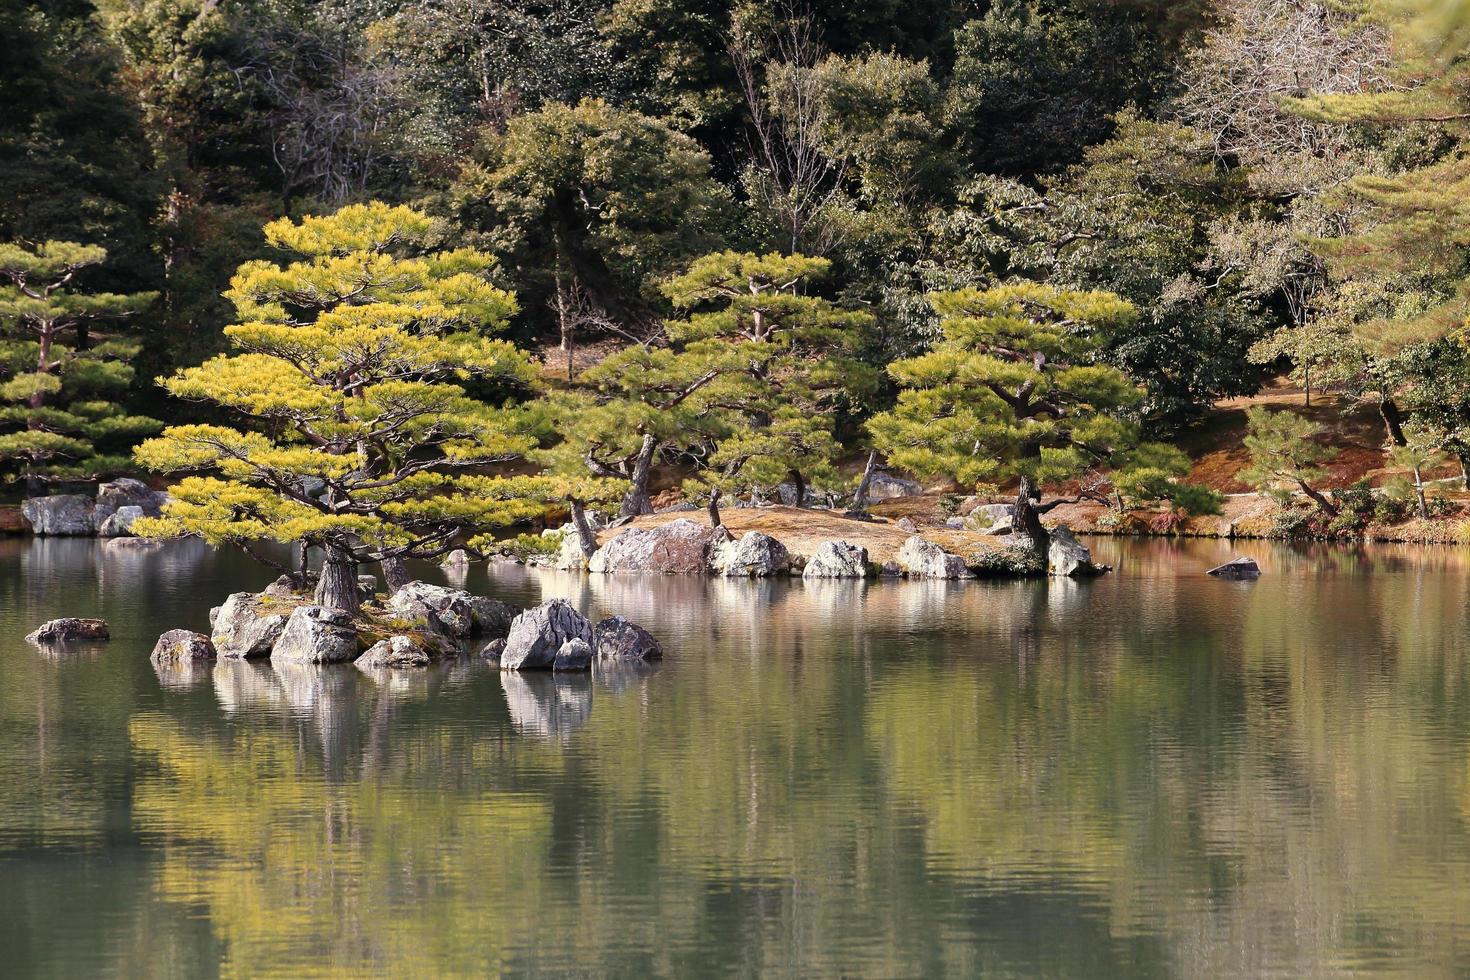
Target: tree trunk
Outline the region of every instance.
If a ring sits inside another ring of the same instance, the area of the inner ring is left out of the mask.
[[[1311,407],[1311,377],[1310,364],[1304,366],[1303,372],[1305,400],[1305,407]]]
[[[355,614],[360,611],[361,597],[357,580],[358,564],[345,549],[330,544],[325,546],[325,558],[314,598],[317,605],[343,610]]]
[[[1429,514],[1422,475],[1420,467],[1416,465],[1412,468],[1414,479],[1414,486],[1420,518],[1425,521],[1429,521]]]
[[[710,525],[712,529],[720,527],[722,522],[718,504],[723,492],[719,488],[713,488],[711,492],[707,507]]]
[[[1385,424],[1390,440],[1397,446],[1407,445],[1407,440],[1403,432],[1401,415],[1394,401],[1390,398],[1385,398],[1380,403],[1380,414]]]
[[[1030,476],[1022,475],[1014,507],[1015,513],[1014,526],[1031,540],[1034,552],[1045,554],[1049,546],[1049,534],[1041,521],[1037,505],[1040,499],[1040,489],[1033,486]]]
[[[877,450],[871,450],[848,513],[859,514],[865,513],[868,505],[868,493],[872,478],[876,470]]]
[[[574,497],[569,497],[568,501],[572,520],[580,549],[585,558],[590,558],[596,551],[598,546],[596,536],[587,520],[584,501]]]
[[[652,473],[652,466],[658,447],[658,440],[651,434],[645,433],[630,478],[631,486],[624,498],[619,513],[619,518],[629,518],[652,513],[653,509],[648,489]]]
[[[1457,458],[1461,471],[1462,489],[1470,490],[1470,464],[1467,464],[1467,456],[1463,454],[1457,454]]]
[[[408,569],[406,560],[401,556],[384,557],[380,562],[380,567],[386,584],[387,592],[391,596],[412,580]]]
[[[1340,509],[1335,505],[1322,493],[1301,480],[1297,480],[1298,486],[1323,512],[1332,517],[1336,517]]]
[[[795,498],[795,506],[799,508],[804,506],[806,497],[806,483],[801,473],[794,468],[789,470],[789,475],[794,488]]]

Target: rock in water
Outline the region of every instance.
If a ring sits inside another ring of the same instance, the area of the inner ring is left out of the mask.
[[[272,650],[271,657],[273,661],[312,664],[337,663],[355,660],[359,653],[359,639],[350,614],[342,610],[312,605],[302,605],[293,610]]]
[[[960,579],[967,576],[968,571],[964,561],[961,557],[947,553],[942,548],[918,535],[913,535],[905,541],[897,556],[897,561],[904,566],[910,578],[949,579]]]
[[[1082,577],[1102,574],[1108,570],[1106,566],[1097,566],[1092,562],[1089,549],[1080,543],[1070,530],[1064,527],[1058,527],[1051,532],[1047,556],[1048,573],[1055,576]]]
[[[431,664],[432,659],[428,652],[409,637],[401,635],[394,635],[373,645],[356,660],[355,664],[358,668],[368,670],[407,667],[423,667]]]
[[[279,610],[280,602],[271,602],[270,598],[246,592],[230,595],[214,617],[211,638],[219,656],[227,658],[267,657],[286,626],[287,615]]]
[[[155,517],[160,516],[164,505],[169,501],[169,495],[164,492],[154,491],[141,481],[129,478],[121,478],[98,485],[95,506],[96,520],[100,522],[124,508],[132,506],[140,509],[144,516]]]
[[[175,664],[216,659],[216,649],[208,636],[188,630],[176,629],[165,632],[160,636],[151,653],[151,660],[156,664],[170,663]]]
[[[89,618],[60,618],[43,624],[24,638],[29,642],[36,645],[94,641],[102,641],[110,639],[110,630],[105,620]]]
[[[441,561],[441,565],[445,567],[458,568],[467,568],[470,564],[470,558],[467,552],[463,549],[456,549],[445,555]]]
[[[575,637],[566,641],[558,650],[553,663],[553,670],[560,672],[567,671],[585,671],[591,669],[593,653],[590,645],[583,639]]]
[[[521,614],[512,622],[500,661],[501,669],[512,670],[545,669],[553,667],[558,652],[568,639],[580,638],[590,647],[596,639],[592,624],[563,599],[552,599]]]
[[[1209,570],[1206,574],[1228,580],[1252,580],[1257,578],[1262,574],[1258,565],[1253,559],[1246,557],[1237,557],[1231,561]]]
[[[130,536],[132,526],[138,519],[143,518],[145,514],[142,508],[134,505],[128,505],[119,508],[113,513],[102,520],[98,528],[98,536],[108,538],[116,538]]]
[[[867,496],[870,501],[878,501],[906,497],[921,496],[924,488],[915,481],[898,477],[888,473],[875,473],[870,480],[867,490]]]
[[[479,656],[488,662],[498,664],[508,642],[503,638],[489,640],[479,651]]]
[[[413,581],[400,588],[389,600],[388,607],[395,614],[408,620],[424,619],[447,635],[461,639],[476,635],[505,635],[516,611],[506,604],[490,598],[476,596],[464,591]]]
[[[97,530],[94,502],[86,496],[70,494],[28,498],[22,502],[22,513],[36,535],[45,536],[92,536]]]
[[[662,659],[661,646],[654,637],[641,627],[619,616],[605,618],[597,624],[595,632],[596,639],[595,646],[597,659],[601,662],[648,662]]]
[[[715,546],[711,552],[710,564],[713,571],[717,574],[729,577],[767,577],[787,574],[790,569],[791,558],[787,549],[776,539],[757,531],[746,532],[738,541],[726,541]]]
[[[629,528],[598,549],[588,562],[588,570],[594,573],[647,572],[670,574],[701,574],[707,571],[709,553],[718,536],[716,529],[685,519],[677,519],[666,524],[651,528]]]
[[[865,578],[867,574],[868,555],[866,549],[843,541],[824,542],[808,560],[803,572],[803,578]]]

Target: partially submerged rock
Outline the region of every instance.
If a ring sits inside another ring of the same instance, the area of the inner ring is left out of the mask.
[[[142,508],[134,505],[127,505],[119,508],[113,513],[102,520],[98,528],[98,536],[108,538],[118,538],[130,536],[132,532],[132,526],[138,520],[146,516]]]
[[[497,638],[489,641],[479,650],[479,656],[488,662],[498,665],[507,644],[506,638]]]
[[[271,597],[245,592],[230,595],[213,618],[211,639],[219,656],[226,658],[248,658],[269,656],[276,641],[281,635],[287,623],[287,614],[280,609],[280,600],[273,602]]]
[[[144,516],[159,517],[170,496],[166,492],[154,491],[141,481],[130,478],[120,478],[98,485],[95,504],[95,518],[99,523],[126,507],[137,507]]]
[[[477,635],[506,635],[516,610],[502,602],[459,590],[413,580],[393,594],[387,604],[390,611],[406,620],[424,620],[433,628],[458,639],[465,639]]]
[[[737,541],[725,541],[715,546],[711,551],[710,562],[711,569],[717,574],[729,577],[767,577],[786,574],[790,571],[791,557],[785,546],[771,536],[755,531],[748,531]]]
[[[48,621],[29,634],[25,638],[28,642],[38,645],[103,641],[110,639],[110,630],[108,624],[103,619],[67,617]]]
[[[948,553],[938,545],[925,539],[919,535],[914,535],[907,539],[897,554],[897,560],[905,569],[910,578],[947,579],[958,579],[966,577],[968,572],[964,559],[959,556]]]
[[[422,667],[430,665],[433,659],[425,648],[408,636],[395,635],[374,644],[355,661],[356,667],[366,670],[412,667]]]
[[[342,610],[313,605],[301,605],[293,610],[271,652],[272,661],[306,664],[323,664],[347,662],[358,658],[360,646],[352,615]]]
[[[1095,576],[1108,571],[1108,567],[1095,565],[1091,558],[1090,550],[1079,542],[1067,527],[1058,527],[1051,531],[1047,555],[1047,566],[1049,574],[1054,576],[1075,577]]]
[[[564,642],[557,652],[553,664],[553,670],[560,672],[573,671],[585,671],[591,669],[593,654],[591,644],[579,637],[574,637]]]
[[[1247,557],[1238,557],[1226,563],[1211,569],[1206,574],[1228,580],[1252,580],[1258,578],[1261,574],[1261,570],[1255,560]]]
[[[457,549],[446,554],[441,561],[441,565],[448,568],[467,568],[470,564],[470,558],[467,552],[462,549]]]
[[[667,574],[699,574],[706,573],[711,546],[724,538],[722,531],[682,518],[654,528],[629,528],[598,549],[588,562],[588,571],[595,573],[644,572]]]
[[[165,632],[160,636],[151,653],[151,660],[155,663],[187,663],[212,660],[216,659],[216,650],[209,637],[196,632],[182,629],[176,629]]]
[[[831,541],[822,543],[808,560],[803,571],[803,578],[865,578],[867,574],[868,556],[866,549],[843,541]]]
[[[592,623],[581,615],[564,599],[552,599],[522,613],[512,622],[500,660],[502,670],[523,670],[551,668],[560,649],[570,639],[582,639],[590,648],[596,638]]]
[[[644,629],[620,616],[612,616],[599,621],[595,630],[595,649],[598,662],[647,662],[659,660],[663,657],[661,647],[655,638]]]
[[[28,498],[22,502],[22,513],[36,535],[45,536],[92,536],[97,530],[94,501],[86,496],[73,494],[63,494],[43,497]]]

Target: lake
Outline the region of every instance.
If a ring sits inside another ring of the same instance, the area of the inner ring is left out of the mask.
[[[195,672],[156,674],[147,653],[166,628],[207,629],[207,608],[274,577],[246,560],[187,542],[144,553],[81,540],[2,539],[0,550],[0,972],[8,976],[365,974],[828,975],[1304,976],[1357,973],[1450,974],[1470,971],[1470,550],[1111,540],[1089,542],[1118,572],[1094,582],[823,583],[611,578],[473,568],[465,587],[523,605],[563,595],[588,614],[621,613],[651,629],[667,650],[658,670],[574,677],[502,674],[476,661],[376,677],[355,670],[225,661]],[[20,636],[58,615],[102,615],[114,626],[112,643],[48,656]],[[1266,574],[1258,582],[1216,582],[1203,571],[1237,553],[1256,557]]]

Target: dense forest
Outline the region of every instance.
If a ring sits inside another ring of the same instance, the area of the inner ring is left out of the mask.
[[[1465,345],[1469,102],[1457,7],[1369,0],[948,0],[774,5],[723,0],[16,0],[0,9],[0,345],[0,455],[19,492],[145,469],[185,475],[177,518],[211,539],[372,540],[378,555],[429,553],[552,499],[646,513],[656,472],[674,474],[700,504],[794,491],[795,501],[851,495],[864,459],[966,489],[1020,487],[1022,511],[1043,486],[1204,511],[1213,503],[1173,444],[1217,404],[1288,375],[1307,404],[1322,390],[1381,415],[1382,436],[1423,497],[1421,470],[1470,455],[1470,352]],[[1322,452],[1306,419],[1261,411],[1251,415],[1252,478],[1265,490],[1307,493],[1334,520],[1345,506],[1313,488]]]

